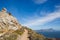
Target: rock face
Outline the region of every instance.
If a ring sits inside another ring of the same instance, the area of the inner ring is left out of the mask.
[[[3,8],[1,12],[0,10],[0,36],[1,36],[6,33],[9,32],[14,32],[16,30],[21,28],[21,26],[18,22],[15,17],[14,17],[8,13],[7,14],[6,8]]]
[[[36,33],[28,28],[23,27],[22,25],[18,23],[17,19],[14,17],[9,13],[8,13],[6,8],[3,8],[1,12],[0,10],[0,40],[45,40],[45,37]]]

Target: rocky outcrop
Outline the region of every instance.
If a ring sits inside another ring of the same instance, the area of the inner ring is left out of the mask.
[[[4,7],[2,11],[0,11],[0,33],[4,33],[9,31],[12,30],[14,31],[21,28],[19,27],[21,26],[16,19],[16,18],[11,15],[9,15],[9,12],[8,14],[5,8]]]
[[[0,36],[1,36],[9,32],[11,33],[21,28],[21,26],[18,22],[16,18],[11,15],[7,12],[6,8],[3,8],[1,12],[0,10]]]

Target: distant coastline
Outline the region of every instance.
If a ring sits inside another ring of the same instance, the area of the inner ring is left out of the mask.
[[[42,30],[35,30],[36,32],[43,35],[48,38],[60,38],[60,31],[58,31],[53,29],[49,30],[51,29],[46,30],[48,29],[44,30],[46,29]]]

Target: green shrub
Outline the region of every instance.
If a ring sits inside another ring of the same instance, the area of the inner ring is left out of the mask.
[[[20,35],[22,35],[24,33],[24,29],[22,28],[19,30],[17,30],[14,32]]]
[[[0,36],[0,40],[16,40],[17,39],[17,35],[13,33],[9,34],[7,34],[1,37]]]

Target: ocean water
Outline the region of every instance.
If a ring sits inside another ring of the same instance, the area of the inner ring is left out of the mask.
[[[55,31],[57,32],[36,32],[43,35],[48,38],[60,38],[60,31]]]

